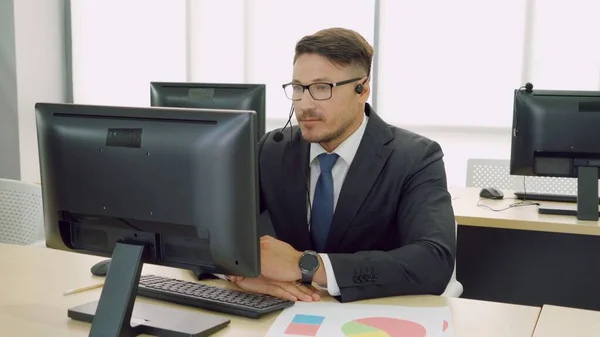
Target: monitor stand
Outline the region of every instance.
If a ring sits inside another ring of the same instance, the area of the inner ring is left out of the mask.
[[[197,280],[214,279],[218,279],[218,277],[213,274],[209,272],[206,272],[203,268],[199,267],[194,267],[190,269],[190,271],[194,276]]]
[[[135,301],[143,264],[145,245],[118,242],[114,249],[109,272],[106,278],[99,301],[92,302],[68,309],[68,317],[77,320],[92,323],[89,337],[110,336],[131,337],[143,334],[174,337],[206,337],[225,327],[230,323],[229,319],[215,315],[204,314],[193,310],[188,310],[170,307],[166,305],[155,305]]]
[[[569,207],[561,206],[557,207],[547,206],[540,206],[538,209],[539,213],[543,214],[564,215],[571,215],[576,216],[578,220],[597,221],[600,216],[600,212],[598,204],[598,182],[599,178],[598,167],[592,166],[578,166],[578,183],[577,202],[576,207]]]

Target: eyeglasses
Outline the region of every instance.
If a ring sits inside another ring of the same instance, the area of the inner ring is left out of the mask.
[[[354,78],[352,79],[346,80],[334,83],[313,83],[308,85],[304,85],[296,83],[287,83],[282,86],[288,99],[295,101],[301,100],[302,97],[305,90],[307,89],[314,100],[329,100],[332,96],[333,87],[337,87],[360,80],[362,78]]]

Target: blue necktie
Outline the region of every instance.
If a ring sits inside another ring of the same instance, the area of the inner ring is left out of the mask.
[[[328,154],[324,153],[318,156],[321,172],[317,181],[314,195],[314,199],[312,207],[311,226],[311,233],[314,245],[317,252],[323,252],[333,216],[334,210],[334,198],[333,179],[331,171],[339,156],[336,154]]]

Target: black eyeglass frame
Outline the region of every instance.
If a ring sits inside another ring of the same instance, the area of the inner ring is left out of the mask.
[[[304,85],[297,83],[290,82],[282,85],[282,87],[287,98],[293,101],[298,101],[302,98],[295,99],[291,98],[287,95],[286,88],[289,86],[295,86],[302,87],[302,92],[301,96],[303,95],[305,90],[308,90],[311,97],[315,100],[327,100],[332,98],[333,92],[333,88],[345,85],[359,80],[364,77],[359,77],[333,83],[323,82],[317,82],[306,85]],[[330,88],[329,93],[329,97],[325,98],[315,98],[310,88],[310,87],[316,85],[328,85]]]

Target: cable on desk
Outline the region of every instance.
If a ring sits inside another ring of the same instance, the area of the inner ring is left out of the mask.
[[[523,176],[523,192],[522,199],[520,200],[527,201],[528,201],[527,198],[526,178],[526,177],[527,176]],[[538,205],[540,204],[536,202],[535,202],[533,202],[537,204]],[[529,201],[532,202],[534,201]]]
[[[491,207],[487,205],[481,203],[481,202],[483,198],[479,198],[477,205],[479,207],[483,207],[493,211],[498,212],[507,210],[511,208],[527,206],[537,206],[541,205],[537,202],[530,201],[526,200],[521,200],[518,202],[513,203],[503,208],[497,209]],[[515,200],[518,198],[510,198]]]
[[[523,192],[524,190],[523,199],[519,202],[513,203],[509,205],[506,207],[499,209],[495,209],[487,205],[481,203],[482,198],[479,199],[477,205],[479,207],[483,207],[493,211],[498,212],[507,210],[511,208],[527,206],[539,206],[540,204],[541,203],[537,202],[526,200],[527,193],[526,184],[526,176],[523,176]],[[515,200],[518,198],[509,198]]]

